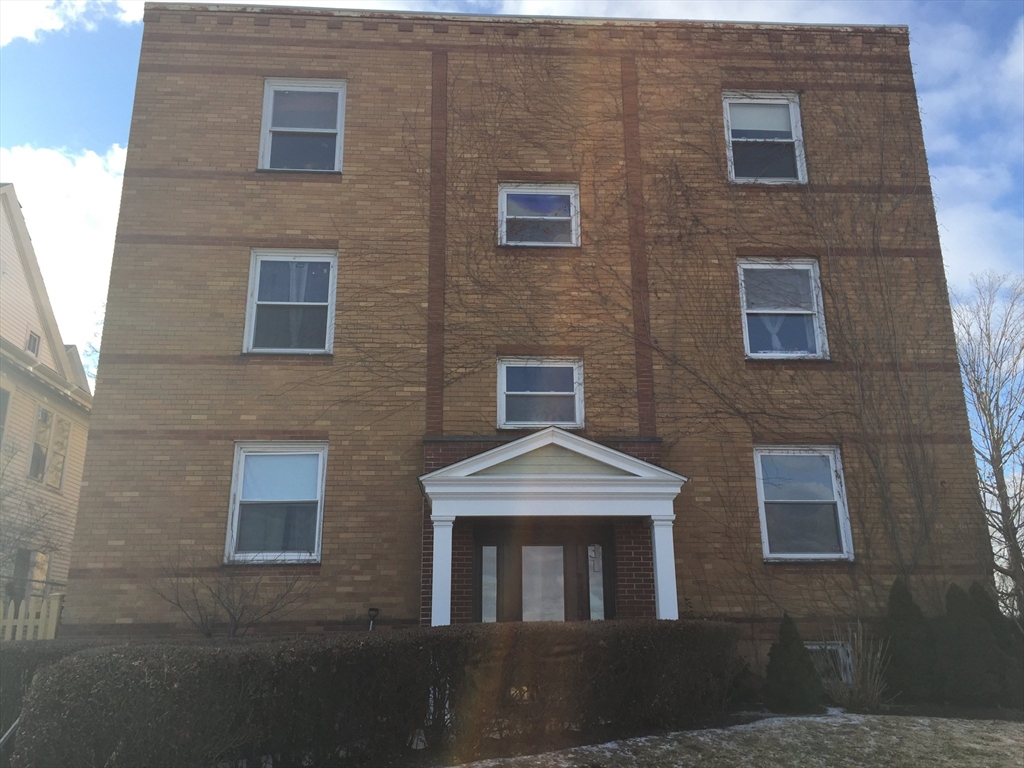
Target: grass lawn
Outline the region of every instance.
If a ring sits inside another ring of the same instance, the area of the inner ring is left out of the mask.
[[[1024,723],[933,718],[835,714],[818,717],[772,717],[746,725],[639,738],[537,755],[481,761],[470,764],[474,768],[686,768],[764,768],[790,766],[830,768],[860,767],[991,768],[1020,768],[1024,763]]]

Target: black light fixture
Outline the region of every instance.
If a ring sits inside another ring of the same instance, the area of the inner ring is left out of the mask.
[[[379,614],[379,609],[374,607],[368,608],[369,623],[369,627],[368,631],[373,631],[374,625],[375,620]]]

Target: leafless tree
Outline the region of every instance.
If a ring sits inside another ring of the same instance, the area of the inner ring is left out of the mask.
[[[1024,459],[1024,277],[988,273],[973,276],[970,289],[955,296],[954,317],[958,339],[958,354],[966,393],[977,462],[979,486],[985,505],[992,541],[997,590],[1004,607],[1020,622],[1024,616]]]
[[[174,559],[165,561],[156,576],[147,581],[147,589],[177,609],[197,631],[207,638],[222,636],[237,638],[244,636],[254,627],[272,616],[280,617],[305,604],[321,580],[320,576],[289,569],[276,562],[266,562],[250,565],[225,565],[210,556],[179,548]]]

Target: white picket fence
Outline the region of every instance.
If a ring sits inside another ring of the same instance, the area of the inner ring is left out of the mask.
[[[4,606],[0,623],[0,641],[45,640],[54,640],[62,609],[63,594],[52,594],[46,597],[32,596],[18,604],[12,599]]]

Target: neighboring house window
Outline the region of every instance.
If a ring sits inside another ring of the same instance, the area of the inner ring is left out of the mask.
[[[346,82],[336,80],[298,79],[283,79],[274,78],[265,80],[265,88],[259,165],[261,169],[341,172]]]
[[[4,432],[6,423],[6,418],[10,400],[10,394],[8,390],[0,389],[0,445],[2,445]]]
[[[38,407],[29,470],[29,478],[42,482],[47,486],[55,490],[60,489],[68,450],[71,425],[69,421],[53,414],[49,409]]]
[[[15,552],[12,578],[6,583],[6,593],[5,597],[19,603],[29,597],[45,596],[49,570],[49,557],[47,553],[22,548],[18,548]]]
[[[499,244],[506,245],[571,247],[580,245],[579,211],[579,185],[533,184],[518,184],[508,183],[499,185]]]
[[[764,556],[769,560],[808,560],[853,559],[852,539],[843,485],[839,451],[836,447],[765,447],[755,449],[755,467]]]
[[[326,443],[236,443],[233,482],[225,558],[229,561],[254,562],[319,562],[324,499],[324,490],[327,447]]]
[[[744,316],[744,337],[746,353],[749,357],[768,358],[790,358],[794,357],[827,358],[828,353],[818,267],[816,260],[794,259],[758,259],[739,262],[739,272],[741,303]]]
[[[254,251],[252,256],[244,351],[267,353],[331,353],[333,348],[337,258],[333,252],[292,251]]]
[[[788,183],[796,182],[806,183],[807,179],[800,119],[799,100],[797,94],[732,92],[724,94],[724,110],[730,180],[739,182]]]
[[[31,355],[38,357],[40,348],[40,336],[33,332],[30,332],[27,340],[26,349]]]
[[[853,665],[851,649],[849,643],[829,641],[827,642],[808,642],[804,644],[809,652],[815,667],[825,686],[838,684],[853,685]]]
[[[584,422],[583,405],[583,376],[582,361],[577,359],[543,358],[504,358],[498,360],[498,426],[504,428],[547,426],[582,427]]]

